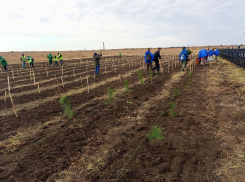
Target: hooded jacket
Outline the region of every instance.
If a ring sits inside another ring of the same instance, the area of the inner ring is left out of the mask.
[[[214,54],[214,51],[212,49],[208,51],[208,55],[211,56],[215,55]]]
[[[33,62],[32,58],[30,57],[32,56],[28,56],[29,63],[32,64]]]
[[[48,56],[47,54],[47,58],[49,58],[49,62],[52,62],[53,60],[53,56],[52,58],[51,52]]]
[[[179,57],[179,61],[187,61],[187,60],[189,56],[187,52],[187,49],[185,49],[181,51]]]
[[[145,63],[150,63],[152,63],[154,59],[154,55],[149,51],[145,52]],[[147,62],[146,59],[146,55],[149,54],[150,52],[151,57],[151,61],[149,61]]]
[[[219,50],[217,48],[215,52],[214,50],[214,55],[218,56],[219,54]]]
[[[1,56],[0,57],[0,62],[2,66],[7,66],[8,64],[6,60],[4,60],[6,59]]]
[[[199,59],[203,58],[207,56],[205,49],[201,49],[199,52]]]
[[[95,65],[100,65],[100,60],[102,55],[100,54],[94,54],[93,57]]]

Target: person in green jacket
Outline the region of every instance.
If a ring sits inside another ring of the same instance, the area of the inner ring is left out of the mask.
[[[47,58],[49,58],[49,67],[51,67],[52,66],[53,58],[50,52],[48,56],[47,54]]]
[[[6,60],[6,59],[1,56],[0,57],[0,62],[3,67],[4,67],[4,71],[7,72],[8,72],[8,67],[7,69],[8,64]]]
[[[53,54],[53,56],[55,63],[55,67],[56,65],[59,66],[58,61],[57,63],[58,59],[57,56]]]
[[[119,56],[120,59],[121,57],[121,53],[120,51],[118,56]]]
[[[30,57],[32,56],[28,56],[28,60],[30,65],[30,68],[34,68],[34,67],[33,63],[34,59]]]

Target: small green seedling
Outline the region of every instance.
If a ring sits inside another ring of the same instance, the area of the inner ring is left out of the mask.
[[[124,82],[125,86],[124,85],[125,88],[125,90],[128,94],[129,92],[129,85],[128,80],[125,80]]]
[[[188,49],[187,52],[189,56],[193,51],[192,51]]]
[[[172,116],[177,116],[177,111],[176,113],[175,109],[177,106],[177,104],[172,102],[170,102],[170,106],[169,115]]]
[[[152,82],[153,74],[152,70],[151,69],[149,74],[151,82]]]
[[[180,91],[178,89],[174,89],[173,93],[174,95],[175,96],[179,96]]]
[[[187,72],[188,79],[189,78],[193,75],[192,74],[191,72]]]
[[[66,96],[62,96],[64,97],[61,97],[60,101],[59,101],[64,110],[66,115],[70,118],[73,118],[74,116],[74,112],[73,111],[70,103]]]
[[[141,85],[144,83],[143,74],[141,70],[137,71],[137,72],[139,76]]]
[[[163,137],[162,133],[161,133],[164,128],[159,126],[158,128],[158,126],[154,126],[154,127],[151,132],[151,134],[147,134],[147,138],[151,141],[155,140],[156,139],[163,139]]]
[[[108,88],[108,100],[104,102],[107,106],[109,104],[113,101],[114,97],[114,93],[116,92],[116,89],[111,89],[109,86]]]
[[[127,99],[127,103],[130,104],[133,102],[129,102]]]

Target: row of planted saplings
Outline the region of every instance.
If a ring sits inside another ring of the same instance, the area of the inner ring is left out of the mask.
[[[9,76],[8,77],[8,88],[9,94],[13,107],[16,117],[17,117],[17,114],[14,107],[13,100],[11,96],[10,91]],[[143,74],[141,70],[139,70],[138,73],[140,79],[140,83],[143,84],[144,80],[143,82]],[[60,96],[61,98],[60,89],[59,81],[55,78],[57,82]],[[152,79],[153,75],[151,70],[150,73],[150,79],[152,83]],[[88,94],[89,92],[89,83],[88,78],[87,76],[87,80]],[[191,72],[193,68],[192,67],[193,63],[192,65],[193,61],[191,61],[190,68],[190,72]],[[34,84],[35,86],[35,75],[33,71],[33,76]],[[39,84],[37,84],[38,86],[38,91],[40,94],[40,89]],[[6,103],[6,99],[7,93],[5,90],[5,101]],[[62,78],[61,77],[63,87],[64,87],[64,83]],[[119,73],[119,79],[121,82],[121,77]],[[169,63],[168,65],[168,74],[169,72]],[[173,61],[172,63],[172,70],[173,68]],[[176,61],[175,63],[175,68],[176,66]],[[146,64],[143,64],[143,68],[144,66]],[[129,67],[130,69],[130,65],[129,63]],[[81,82],[82,84],[82,80],[81,78]],[[130,72],[129,75],[131,76]],[[116,69],[115,72],[116,74]],[[104,65],[106,66],[106,64]],[[106,71],[106,67],[105,68]]]

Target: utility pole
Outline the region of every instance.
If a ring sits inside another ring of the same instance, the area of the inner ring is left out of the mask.
[[[104,41],[103,43],[103,50],[105,50]]]

